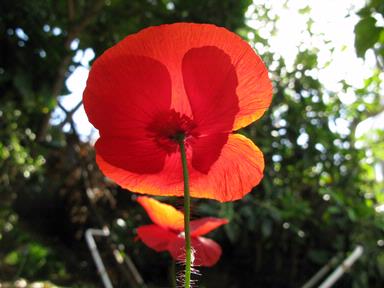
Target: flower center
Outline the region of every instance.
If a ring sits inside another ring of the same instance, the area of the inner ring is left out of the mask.
[[[165,149],[168,153],[172,153],[176,151],[178,147],[178,143],[180,139],[184,139],[185,143],[188,144],[199,134],[194,130],[197,126],[195,122],[189,117],[183,114],[183,115],[173,109],[159,113],[147,127],[147,129],[150,133],[150,137],[154,139],[154,140],[161,148]]]

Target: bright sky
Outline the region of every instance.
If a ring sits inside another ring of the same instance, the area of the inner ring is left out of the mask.
[[[362,87],[364,79],[370,76],[374,62],[372,55],[368,54],[365,63],[355,55],[353,30],[358,18],[354,13],[365,4],[364,0],[351,1],[347,0],[310,0],[306,1],[298,0],[289,0],[284,8],[285,1],[254,0],[254,4],[250,6],[246,14],[247,24],[269,40],[270,46],[274,53],[281,55],[286,61],[288,70],[292,69],[292,65],[298,50],[298,46],[303,43],[302,47],[308,48],[315,47],[319,48],[319,70],[313,72],[329,91],[339,91],[341,87],[339,81],[344,80],[357,88]],[[89,63],[95,56],[91,48],[84,51],[78,51],[73,61],[81,64],[66,81],[67,87],[71,94],[60,97],[61,104],[68,109],[73,108],[81,99],[89,69]],[[88,121],[82,106],[74,115],[74,119],[78,131],[84,140],[97,138],[97,134]],[[270,5],[269,17],[279,16],[277,23],[277,33],[271,37],[270,33],[272,25],[258,21],[256,15],[258,5],[263,4]],[[339,119],[329,127],[339,133],[344,134],[349,132],[347,120]],[[338,94],[341,100],[346,104],[354,103],[355,98],[353,91]],[[63,116],[59,108],[53,114],[52,124],[58,124]],[[308,17],[314,20],[312,32],[316,35],[311,37],[306,28]],[[307,6],[311,8],[309,14],[300,14],[299,10]],[[367,125],[375,126],[377,121],[371,119]],[[362,133],[367,127],[360,125],[358,133]],[[256,50],[262,52],[262,45],[255,44]],[[79,42],[74,41],[71,48],[76,49]],[[306,139],[305,134],[300,141],[305,145]],[[331,47],[335,48],[333,55],[329,52]],[[328,44],[324,44],[324,40],[328,40]],[[252,38],[252,33],[250,33],[249,38]],[[325,65],[328,61],[330,65]]]
[[[277,25],[278,32],[276,36],[270,37],[269,30],[273,27],[268,27],[265,23],[254,20],[249,20],[247,24],[263,35],[268,36],[270,45],[272,52],[282,55],[290,69],[298,51],[298,45],[303,43],[302,48],[319,48],[318,58],[320,67],[324,66],[332,58],[330,65],[320,70],[318,77],[328,90],[340,90],[339,80],[344,80],[356,86],[362,86],[364,78],[370,77],[370,70],[367,65],[365,67],[362,60],[356,57],[354,47],[354,38],[353,29],[359,18],[353,12],[357,10],[364,5],[364,0],[358,0],[353,1],[343,0],[324,0],[320,1],[316,0],[303,1],[297,0],[289,0],[285,9],[284,6],[284,1],[267,1],[272,10],[268,13],[268,17],[280,16]],[[313,35],[312,38],[307,30],[306,23],[309,17],[314,21],[312,28]],[[299,10],[309,6],[311,11],[307,14],[300,14]],[[255,11],[257,11],[257,5],[266,1],[256,0],[254,2]],[[352,102],[347,96],[341,98],[347,102]],[[335,47],[335,52],[331,55],[330,48]],[[329,45],[324,45],[324,40],[329,41]],[[251,12],[253,7],[250,7],[248,13]],[[247,16],[251,18],[252,14]]]

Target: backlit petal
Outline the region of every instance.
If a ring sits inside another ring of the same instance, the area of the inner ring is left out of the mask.
[[[158,252],[168,250],[169,244],[173,242],[177,238],[177,234],[176,234],[157,225],[151,224],[153,225],[148,225],[142,226],[137,228],[137,233],[140,240],[144,242],[144,244]]]
[[[99,131],[102,136],[128,136],[132,138],[143,137],[147,134],[146,129],[155,116],[164,111],[169,110],[171,103],[171,83],[170,76],[165,66],[161,63],[151,58],[143,56],[130,55],[126,53],[116,45],[108,50],[96,60],[92,67],[87,81],[87,85],[83,95],[84,106],[90,121]]]
[[[271,104],[272,98],[272,84],[269,78],[267,68],[261,59],[253,50],[249,45],[244,45],[241,57],[235,65],[238,79],[238,86],[236,91],[239,98],[239,113],[236,115],[233,130],[237,130],[248,125],[261,117]],[[237,53],[234,50],[233,53]]]
[[[233,134],[229,136],[228,142],[224,146],[218,159],[212,166],[207,175],[192,174],[191,187],[191,195],[195,197],[208,198],[212,198],[221,201],[233,201],[241,198],[252,190],[261,180],[263,176],[264,164],[263,154],[253,142],[244,136],[237,134]]]
[[[217,263],[222,253],[221,247],[214,241],[210,239],[202,237],[191,237],[191,245],[194,251],[192,258],[193,262],[192,261],[193,266],[205,266],[207,267],[212,266]],[[173,240],[169,245],[168,249],[171,255],[176,261],[185,262],[185,239],[182,237],[178,237]]]
[[[216,229],[222,225],[227,224],[228,220],[226,219],[210,217],[206,217],[206,218],[197,219],[190,222],[191,228],[191,236],[195,237],[204,235],[210,232],[211,231]]]
[[[191,163],[193,168],[202,173],[207,174],[211,168],[213,164],[217,161],[220,156],[222,152],[223,147],[228,141],[229,134],[225,133],[219,134],[212,134],[200,137],[194,141],[191,145],[192,156]]]
[[[232,130],[235,117],[239,110],[238,103],[238,98],[236,94],[237,82],[237,78],[235,69],[231,62],[231,58],[222,50],[213,46],[205,46],[203,47],[190,49],[184,56],[182,64],[182,69],[185,89],[191,106],[194,121],[197,125],[197,132],[201,136],[192,144],[193,155],[192,164],[195,169],[203,173],[207,173],[212,165],[218,158],[224,145],[227,141],[228,135]]]
[[[231,58],[222,50],[213,46],[205,46],[203,47],[190,49],[184,56],[182,64],[182,70],[185,89],[188,96],[192,111],[194,120],[197,124],[199,132],[204,135],[210,135],[214,133],[231,133],[235,117],[239,110],[238,104],[239,100],[236,94],[236,90],[238,82],[234,65],[231,62]],[[221,150],[222,146],[216,145],[217,149]]]
[[[192,114],[187,95],[185,91],[182,70],[182,62],[185,55],[189,52],[189,57],[198,52],[192,48],[200,48],[210,46],[211,51],[203,51],[207,54],[214,50],[221,51],[229,57],[232,64],[236,71],[237,83],[236,93],[238,100],[239,111],[235,117],[233,128],[235,130],[245,126],[259,118],[270,105],[272,92],[267,70],[261,59],[246,42],[237,35],[223,28],[210,24],[177,23],[173,24],[150,27],[127,37],[115,46],[126,53],[136,55],[140,55],[152,58],[164,64],[169,71],[172,83],[172,108],[189,116]],[[215,68],[219,79],[227,70],[228,66],[223,67],[219,66],[209,68],[211,72]],[[207,60],[216,63],[218,59]]]
[[[96,154],[96,161],[99,167],[104,174],[122,187],[134,192],[145,194],[163,196],[182,196],[183,194],[182,173],[180,157],[177,153],[175,153],[166,156],[164,168],[161,172],[154,174],[143,174],[131,172],[112,165],[103,159],[100,155]]]
[[[115,45],[103,54],[94,64],[90,72],[83,100],[86,111],[90,121],[100,132],[100,138],[96,146],[96,152],[106,161],[112,165],[136,173],[155,173],[160,171],[164,164],[166,152],[160,149],[149,135],[147,127],[159,113],[169,110],[171,103],[171,85],[169,73],[164,65],[149,57],[129,55]]]
[[[139,173],[151,174],[156,173],[162,170],[165,162],[166,151],[160,147],[153,141],[149,139],[135,139],[115,137],[100,137],[95,145],[97,153],[101,155],[107,161],[123,169]]]
[[[149,216],[154,223],[159,225],[165,228],[182,231],[184,230],[184,217],[183,213],[179,211],[172,206],[158,201],[152,198],[141,196],[143,197],[138,197],[137,201],[139,202],[146,211]]]
[[[188,152],[190,180],[190,191],[192,197],[215,199],[222,202],[240,199],[252,190],[261,180],[263,176],[264,164],[264,160],[262,152],[254,145],[252,141],[241,135],[237,134],[230,134],[227,142],[223,147],[220,156],[212,166],[207,174],[202,173],[195,169],[191,166],[192,151]],[[166,156],[164,168],[160,173],[154,174],[138,174],[127,171],[111,165],[98,155],[96,159],[99,166],[105,175],[113,179],[121,186],[135,192],[146,194],[169,196],[183,196],[183,181],[180,157],[179,153],[174,153]]]

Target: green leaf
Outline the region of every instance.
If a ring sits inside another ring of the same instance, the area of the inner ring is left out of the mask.
[[[360,20],[355,27],[355,44],[356,52],[359,57],[364,57],[366,51],[374,46],[375,43],[378,42],[382,28],[376,26],[376,19],[372,17],[367,17]]]
[[[20,258],[18,253],[17,251],[13,251],[8,254],[7,255],[4,260],[4,264],[5,263],[8,265],[15,265],[19,263],[19,258]]]
[[[305,6],[305,7],[298,10],[300,14],[306,14],[310,13],[312,9],[311,8],[310,6]]]

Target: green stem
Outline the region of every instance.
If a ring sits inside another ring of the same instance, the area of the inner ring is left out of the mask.
[[[187,164],[186,154],[184,140],[184,134],[178,140],[180,148],[181,158],[183,171],[184,187],[184,221],[185,243],[185,288],[189,288],[191,279],[191,249],[190,226],[190,203],[189,180],[189,176]]]

